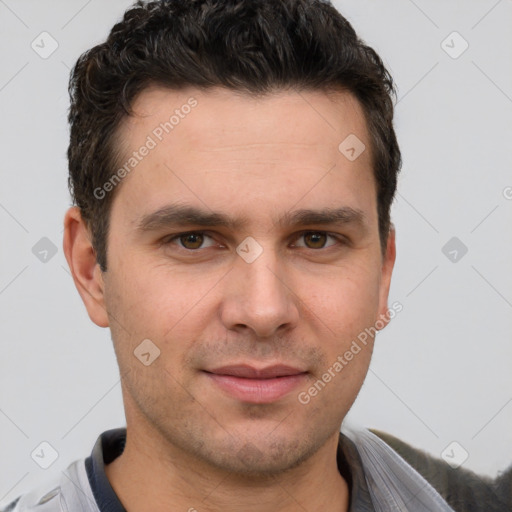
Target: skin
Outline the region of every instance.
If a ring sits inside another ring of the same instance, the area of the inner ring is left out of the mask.
[[[220,511],[347,511],[350,492],[335,463],[340,425],[362,386],[371,358],[373,339],[307,404],[299,403],[298,394],[309,389],[349,347],[358,334],[386,317],[389,288],[395,257],[395,232],[391,229],[384,256],[379,241],[376,190],[371,165],[370,140],[360,104],[347,91],[328,95],[320,91],[280,92],[257,99],[223,89],[173,91],[152,86],[141,93],[134,103],[135,116],[124,120],[119,135],[126,159],[160,123],[193,96],[199,104],[121,181],[112,205],[105,274],[97,265],[89,231],[75,206],[65,214],[64,250],[76,285],[93,323],[110,328],[120,369],[128,435],[125,452],[105,468],[116,494],[131,512],[175,510]],[[308,372],[295,390],[271,403],[247,403],[222,391],[203,370],[243,362],[260,368],[281,362]],[[247,224],[236,229],[190,225],[174,226],[143,233],[135,229],[142,216],[177,201],[237,218],[245,216]],[[364,224],[279,226],[275,220],[281,215],[301,208],[318,209],[348,207],[364,212]],[[355,134],[368,148],[354,161],[349,161],[337,148],[349,134]],[[146,367],[133,353],[143,339],[150,339],[160,349],[160,356]],[[264,250],[256,260],[248,264],[235,250],[250,235]],[[205,233],[201,240],[170,237],[191,230]],[[316,239],[300,233],[304,230],[317,233]]]

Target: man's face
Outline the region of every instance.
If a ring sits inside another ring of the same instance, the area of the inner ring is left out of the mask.
[[[346,92],[331,99],[322,92],[281,93],[256,99],[219,88],[204,93],[194,89],[175,91],[151,87],[142,93],[133,105],[137,116],[126,119],[120,132],[121,166],[151,138],[155,144],[122,181],[112,206],[108,242],[107,271],[104,275],[104,302],[121,372],[128,428],[138,435],[151,436],[188,455],[227,470],[273,473],[292,467],[312,455],[337,433],[365,378],[372,350],[372,339],[339,371],[332,371],[334,363],[347,352],[358,335],[386,314],[389,283],[394,257],[394,237],[390,237],[388,255],[382,259],[378,228],[376,189],[370,162],[370,140],[359,104]],[[171,219],[151,214],[173,206],[196,208],[207,215],[218,213],[235,224],[170,223]],[[345,209],[346,217],[326,224],[315,218],[293,223],[298,210],[324,211]],[[368,148],[353,162],[339,149],[340,142],[354,133]],[[169,133],[159,127],[178,109],[181,117]],[[331,379],[312,393],[308,391],[331,367]],[[144,352],[143,361],[149,362],[156,354],[156,346],[161,354],[146,366],[134,353]],[[182,108],[192,96],[198,102],[193,108]]]

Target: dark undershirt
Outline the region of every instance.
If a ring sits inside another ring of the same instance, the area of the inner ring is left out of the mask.
[[[87,474],[91,488],[99,509],[102,512],[126,512],[126,510],[115,493],[105,473],[105,466],[111,462],[123,452],[126,440],[126,428],[110,429],[102,433],[98,438],[93,448],[91,455],[85,459],[85,465]]]
[[[93,448],[91,455],[85,459],[85,466],[91,488],[100,512],[126,512],[125,508],[114,491],[105,473],[105,466],[111,462],[123,452],[126,440],[126,428],[118,428],[103,432],[98,438]],[[362,507],[367,510],[371,501],[363,474],[361,461],[353,442],[340,432],[337,455],[337,462],[340,473],[351,490],[350,497],[349,512],[356,512]],[[346,460],[350,460],[350,465]]]

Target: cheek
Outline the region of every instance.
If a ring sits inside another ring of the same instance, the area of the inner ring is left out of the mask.
[[[211,320],[212,314],[211,305],[208,306],[208,293],[218,280],[218,276],[207,275],[196,278],[191,277],[189,273],[161,265],[152,265],[142,261],[138,262],[134,260],[131,264],[125,260],[111,276],[108,294],[107,308],[124,328],[117,333],[123,340],[123,350],[132,350],[144,339],[151,339],[161,351],[165,351],[165,358],[176,356],[187,349],[188,343],[199,337]],[[179,338],[179,343],[174,342]]]
[[[368,266],[351,267],[320,280],[308,280],[308,292],[304,300],[311,311],[315,313],[320,321],[324,321],[326,326],[331,328],[334,333],[353,333],[359,329],[363,328],[374,321],[379,302],[379,275]]]
[[[315,377],[324,382],[329,382],[323,400],[336,408],[340,407],[340,400],[346,400],[345,407],[350,406],[365,378],[371,358],[373,347],[374,324],[378,309],[378,275],[366,266],[364,271],[360,271],[352,266],[350,272],[342,273],[328,281],[310,283],[311,294],[307,303],[310,311],[305,328],[313,328],[311,335],[317,339],[325,355],[325,367],[321,368]]]

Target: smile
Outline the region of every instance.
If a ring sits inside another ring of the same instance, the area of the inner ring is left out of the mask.
[[[246,403],[264,404],[274,402],[282,398],[304,383],[308,372],[290,366],[280,365],[259,369],[246,365],[232,365],[204,372],[211,381],[225,393],[231,397]]]

